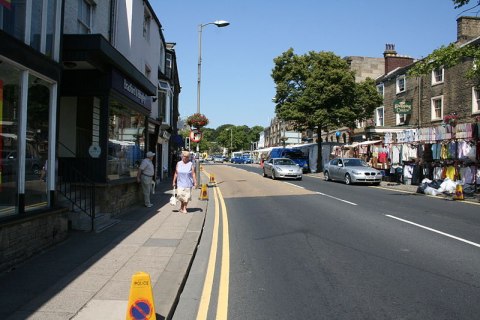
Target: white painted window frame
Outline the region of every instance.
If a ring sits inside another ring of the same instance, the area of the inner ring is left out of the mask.
[[[396,82],[396,92],[397,94],[402,93],[406,91],[406,85],[407,87],[406,79],[405,75],[401,75],[397,77]],[[401,80],[403,80],[403,90],[400,90],[400,85],[399,85]]]
[[[441,68],[437,68],[439,69],[432,70],[431,77],[431,79],[432,85],[436,85],[439,84],[444,83],[444,69],[443,67]],[[437,80],[437,76],[439,71],[441,72],[441,80]]]
[[[431,120],[434,121],[441,120],[443,119],[444,105],[444,96],[442,95],[438,96],[436,96],[431,98]],[[440,117],[436,117],[435,114],[435,101],[439,101],[440,100],[441,102]]]

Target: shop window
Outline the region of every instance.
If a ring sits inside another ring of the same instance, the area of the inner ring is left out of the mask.
[[[0,208],[0,218],[5,216],[14,214],[18,212],[15,201],[17,197],[18,161],[18,143],[19,111],[21,90],[20,81],[21,71],[8,64],[4,60],[0,65]]]
[[[25,211],[34,210],[48,205],[46,176],[42,175],[42,171],[46,166],[48,146],[49,119],[50,93],[50,84],[40,78],[30,75],[29,80],[28,100],[27,111],[27,125],[26,140],[27,138],[25,157]]]
[[[442,120],[443,114],[443,96],[439,96],[431,99],[431,120],[434,121],[438,120]]]
[[[118,102],[112,99],[111,106],[110,104],[108,153],[107,166],[107,176],[109,180],[113,180],[131,177],[135,177],[137,173],[138,167],[144,157],[145,141],[145,116],[130,109]]]

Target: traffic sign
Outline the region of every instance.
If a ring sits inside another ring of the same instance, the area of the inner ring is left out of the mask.
[[[190,131],[190,140],[197,143],[201,141],[202,137],[202,135],[201,131],[197,129],[194,129]]]

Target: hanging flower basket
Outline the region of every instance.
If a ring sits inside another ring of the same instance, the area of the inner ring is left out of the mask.
[[[187,124],[192,127],[199,128],[201,128],[207,125],[209,122],[208,118],[206,118],[203,114],[197,113],[195,113],[187,118]]]
[[[443,121],[444,119],[444,123],[453,126],[451,127],[455,127],[457,123],[458,117],[457,115],[451,114],[447,114],[449,115],[445,115]]]

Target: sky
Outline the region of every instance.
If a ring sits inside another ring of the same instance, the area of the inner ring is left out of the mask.
[[[197,89],[199,46],[199,25],[221,20],[230,22],[229,26],[221,28],[214,25],[207,25],[202,28],[201,98],[200,111],[211,121],[207,127],[214,129],[224,124],[268,127],[275,116],[275,105],[271,100],[276,95],[271,73],[274,66],[273,59],[292,47],[297,55],[313,51],[330,51],[341,57],[350,56],[383,57],[386,43],[393,43],[399,55],[421,58],[443,45],[456,41],[456,21],[459,16],[476,16],[478,8],[464,12],[473,5],[454,10],[453,0],[298,0],[294,1],[274,0],[149,0],[162,26],[165,41],[176,43],[175,49],[181,88],[179,103],[180,118],[185,118],[197,111]]]

